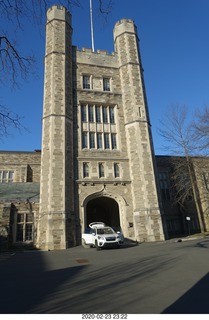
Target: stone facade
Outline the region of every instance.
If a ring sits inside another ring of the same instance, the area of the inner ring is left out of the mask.
[[[121,226],[126,237],[141,241],[155,241],[164,239],[156,183],[151,131],[144,87],[141,63],[139,51],[137,30],[132,20],[124,19],[115,24],[114,39],[115,52],[111,55],[104,51],[93,52],[87,49],[78,50],[72,44],[71,14],[63,7],[54,6],[47,11],[45,69],[43,125],[40,191],[40,208],[37,227],[38,233],[37,246],[44,249],[63,249],[76,244],[80,233],[93,219],[103,218],[105,222]],[[103,210],[100,203],[104,203]]]
[[[13,186],[8,187],[9,196],[5,195],[5,188],[2,187],[2,199],[0,195],[1,227],[14,229],[8,232],[16,242],[17,235],[14,225],[23,231],[23,240],[30,239],[31,223],[28,219],[33,215],[33,244],[38,248],[46,250],[59,250],[80,244],[81,232],[93,221],[102,221],[115,227],[121,227],[126,238],[139,241],[159,241],[168,236],[167,223],[173,213],[172,221],[179,219],[178,210],[161,201],[160,187],[156,167],[164,172],[169,168],[158,159],[157,167],[153,147],[151,128],[144,83],[137,30],[132,20],[126,19],[117,22],[113,31],[114,41],[114,51],[111,55],[102,50],[93,53],[91,49],[78,50],[72,43],[72,33],[71,14],[63,7],[54,6],[47,11],[44,93],[42,144],[42,151],[31,153],[0,152],[0,170],[12,170]]]

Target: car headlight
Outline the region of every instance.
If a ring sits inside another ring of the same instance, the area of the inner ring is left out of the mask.
[[[105,238],[100,236],[98,236],[98,239],[101,240],[105,240]]]
[[[119,236],[115,237],[120,240],[121,240],[121,237]]]

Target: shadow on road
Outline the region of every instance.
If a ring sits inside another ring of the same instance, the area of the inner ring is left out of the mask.
[[[205,276],[180,298],[174,303],[163,311],[162,313],[165,314],[208,314],[209,312],[208,296],[209,288],[209,273]]]
[[[47,271],[44,258],[43,253],[40,252],[36,253],[18,253],[7,261],[6,263],[1,263],[0,268],[1,277],[0,304],[0,314],[19,314],[30,313],[31,310],[43,302],[47,301],[48,296],[56,292],[62,284],[77,276],[85,267],[85,265],[81,265],[64,269],[52,270]]]

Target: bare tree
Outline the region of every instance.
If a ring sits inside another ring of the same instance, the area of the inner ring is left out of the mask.
[[[209,108],[208,106],[204,106],[206,107],[202,110],[201,111],[199,110],[196,111],[195,118],[193,122],[193,125],[195,140],[199,141],[198,142],[198,146],[199,152],[203,155],[204,155],[208,156],[209,150]]]
[[[28,131],[22,124],[21,121],[22,120],[20,116],[17,114],[13,112],[9,111],[9,109],[5,107],[0,105],[0,139],[4,138],[2,137],[7,137],[9,134],[9,128],[13,127],[14,128],[20,130],[20,129],[24,129]]]
[[[167,143],[168,143],[166,147],[170,152],[171,155],[173,155],[173,171],[171,175],[172,181],[172,186],[175,190],[175,196],[176,202],[180,204],[181,207],[184,207],[186,201],[189,197],[193,196],[198,216],[201,232],[204,232],[205,230],[204,224],[202,218],[202,209],[200,203],[197,181],[194,170],[193,162],[192,157],[196,156],[197,144],[197,140],[194,139],[194,132],[192,122],[188,115],[188,111],[186,106],[175,105],[170,107],[165,115],[161,121],[161,128],[158,130],[160,135],[164,138]]]
[[[32,74],[35,61],[35,57],[27,52],[22,52],[16,41],[20,32],[24,32],[25,23],[29,21],[38,27],[43,27],[45,23],[46,10],[54,4],[54,0],[0,0],[0,16],[2,20],[0,30],[0,83],[5,85],[6,83],[13,87],[18,87],[20,80],[24,80],[28,79],[28,76]],[[0,106],[0,137],[5,136],[8,132],[8,127],[12,126],[21,130],[21,118],[16,114],[12,114],[8,109],[1,105]],[[99,12],[106,18],[112,9],[112,0],[97,0],[95,3]],[[57,0],[55,4],[65,6],[70,12],[73,6],[82,6],[82,1],[78,0]],[[6,29],[6,25],[12,26],[12,33],[10,27],[10,32]]]

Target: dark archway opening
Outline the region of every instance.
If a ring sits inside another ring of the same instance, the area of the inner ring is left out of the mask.
[[[114,227],[118,227],[120,226],[119,207],[116,201],[113,199],[106,197],[100,197],[91,200],[87,203],[86,212],[86,228],[92,222],[96,222],[96,221],[100,222],[104,222],[106,225]]]

